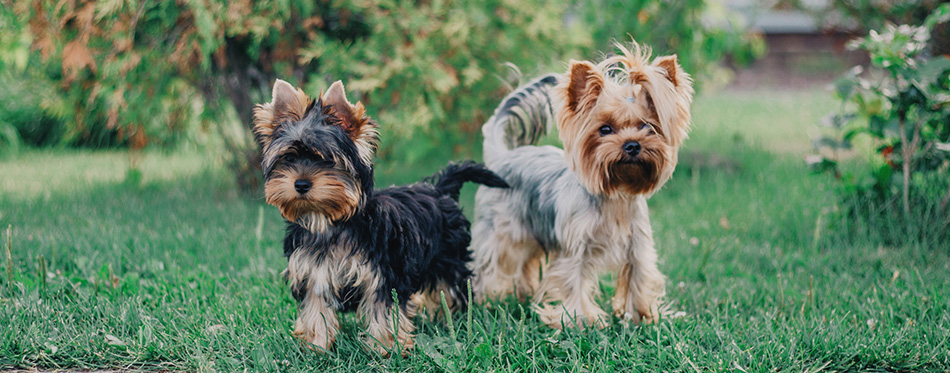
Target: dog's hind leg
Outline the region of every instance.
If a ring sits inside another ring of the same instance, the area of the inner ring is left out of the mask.
[[[524,232],[516,231],[521,225],[506,217],[497,216],[493,221],[478,221],[473,228],[474,279],[473,286],[477,302],[483,302],[487,299],[499,299],[513,292],[522,300],[532,294],[538,283],[538,271],[540,267],[540,258],[543,253],[540,246],[533,238],[527,237]]]

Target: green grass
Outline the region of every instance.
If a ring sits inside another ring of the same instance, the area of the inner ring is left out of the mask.
[[[456,339],[443,323],[420,322],[415,352],[408,357],[382,358],[360,347],[359,322],[350,314],[332,352],[324,355],[300,348],[291,333],[296,306],[279,274],[286,264],[280,250],[283,228],[279,214],[260,200],[238,197],[214,157],[206,154],[145,154],[140,185],[124,182],[129,162],[125,153],[31,152],[0,162],[0,234],[12,224],[12,284],[7,278],[6,253],[0,254],[0,368],[182,370],[381,371],[909,371],[950,369],[950,265],[948,246],[887,246],[834,231],[834,183],[829,176],[809,174],[801,160],[818,119],[835,105],[826,93],[717,92],[698,98],[694,108],[695,129],[683,150],[683,161],[673,180],[650,201],[661,270],[668,276],[668,300],[679,315],[651,327],[614,324],[606,330],[548,330],[521,304],[511,301],[488,309],[480,305],[454,316]],[[380,186],[411,181],[437,170],[442,160],[408,170],[393,170],[380,163]],[[614,286],[606,276],[602,286],[608,295]],[[464,204],[470,213],[472,192],[469,187]]]

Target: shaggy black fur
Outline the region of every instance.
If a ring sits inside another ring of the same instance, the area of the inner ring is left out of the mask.
[[[465,286],[472,272],[466,267],[471,258],[468,248],[470,241],[470,225],[456,202],[463,182],[471,181],[494,187],[507,187],[504,181],[480,164],[468,161],[448,166],[430,179],[439,179],[435,184],[419,183],[407,186],[391,187],[365,193],[365,207],[349,220],[336,223],[324,232],[315,234],[295,223],[289,223],[284,244],[284,254],[289,257],[295,250],[310,250],[316,261],[322,260],[327,248],[341,245],[355,248],[382,276],[383,281],[376,290],[377,301],[392,305],[391,290],[395,289],[400,305],[405,306],[411,294],[436,286],[441,281],[451,286],[455,294],[465,294]],[[347,284],[339,284],[348,287],[340,290],[341,311],[353,310],[360,295]],[[302,300],[306,289],[292,289],[296,299]],[[458,297],[459,305],[464,306],[467,299]]]
[[[345,169],[356,185],[360,185],[360,206],[353,216],[345,220],[332,222],[326,230],[314,233],[294,222],[288,222],[283,253],[288,257],[297,250],[308,250],[316,265],[325,259],[329,249],[340,247],[352,248],[352,254],[359,254],[380,276],[382,281],[377,288],[367,290],[375,292],[376,301],[391,307],[393,301],[391,293],[395,289],[400,306],[406,307],[410,296],[414,293],[434,288],[441,282],[449,286],[459,306],[465,306],[465,286],[472,272],[466,267],[471,258],[468,248],[470,241],[470,224],[458,206],[459,191],[464,182],[474,182],[493,187],[508,187],[505,181],[481,164],[470,161],[448,164],[444,169],[420,183],[373,190],[373,164],[365,164],[359,159],[355,144],[334,121],[319,99],[299,122],[282,124],[275,132],[270,144],[265,147],[263,168],[268,179],[277,168],[300,166]],[[353,310],[362,296],[362,288],[351,283],[334,283],[338,310]],[[304,280],[292,292],[297,301],[303,301],[307,291]],[[335,164],[329,155],[338,160]]]

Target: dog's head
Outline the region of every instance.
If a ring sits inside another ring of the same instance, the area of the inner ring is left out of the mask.
[[[313,100],[285,81],[277,80],[273,88],[272,102],[256,106],[254,113],[254,133],[263,150],[262,167],[265,179],[265,194],[267,203],[276,206],[287,220],[298,224],[313,232],[323,231],[334,222],[348,219],[362,207],[366,194],[373,189],[372,159],[378,144],[378,126],[367,116],[361,103],[352,104],[346,99],[343,84],[337,80],[318,100]]]
[[[659,57],[650,62],[650,50],[633,43],[629,49],[617,44],[621,54],[608,58],[596,65],[586,61],[572,61],[566,77],[558,87],[558,130],[569,166],[591,193],[610,197],[635,194],[652,194],[669,179],[676,165],[678,148],[688,134],[693,90],[691,77],[683,71],[675,56]]]

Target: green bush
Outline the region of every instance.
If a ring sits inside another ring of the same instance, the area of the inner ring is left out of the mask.
[[[703,0],[661,1],[649,0],[591,0],[575,2],[574,8],[580,14],[585,26],[592,34],[592,52],[612,51],[611,39],[624,39],[629,34],[640,42],[651,46],[658,55],[675,53],[686,71],[697,77],[696,85],[701,88],[705,80],[718,70],[722,61],[727,58],[734,63],[741,65],[749,63],[765,53],[765,45],[760,35],[748,32],[734,15],[717,3]],[[719,8],[709,9],[712,5]]]
[[[48,113],[41,105],[45,97],[51,97],[46,93],[51,93],[49,87],[40,86],[36,80],[17,76],[11,73],[0,75],[0,86],[5,87],[0,92],[0,102],[4,102],[0,110],[0,121],[14,130],[9,137],[16,137],[18,142],[36,146],[55,146],[64,142],[64,130],[62,120]]]
[[[862,220],[863,227],[878,233],[887,241],[903,241],[909,238],[935,240],[950,238],[950,219],[948,207],[950,200],[950,57],[929,55],[926,51],[932,27],[950,19],[950,4],[943,4],[919,26],[887,25],[881,32],[871,31],[867,37],[853,41],[850,47],[868,52],[873,70],[863,76],[861,67],[856,67],[835,83],[836,93],[842,101],[841,110],[828,116],[824,124],[834,129],[835,135],[821,139],[816,143],[837,149],[847,148],[856,136],[867,136],[877,144],[876,151],[880,156],[874,160],[868,173],[849,174],[840,172],[836,159],[824,159],[815,164],[821,169],[833,171],[843,181],[842,188],[850,218]],[[896,228],[893,222],[902,222]]]
[[[828,2],[827,6],[814,9],[815,13],[828,28],[843,28],[847,31],[858,30],[864,32],[872,30],[880,30],[889,24],[896,24],[919,25],[942,4],[946,2],[945,0],[912,0],[890,1],[854,0],[833,0]],[[934,55],[950,53],[950,27],[945,21],[931,29],[930,43]],[[800,1],[792,0],[789,3],[800,4]]]
[[[20,145],[39,147],[52,147],[65,146],[102,148],[123,145],[120,139],[115,136],[116,130],[97,123],[89,125],[69,125],[66,120],[69,113],[68,102],[58,88],[61,78],[59,71],[50,69],[34,54],[30,53],[31,35],[24,26],[25,22],[15,15],[9,6],[4,6],[0,11],[0,84],[3,88],[0,92],[0,142],[0,152],[7,154],[14,153]]]
[[[231,164],[238,175],[254,175],[257,150],[248,132],[253,105],[269,99],[270,85],[279,76],[302,86],[314,95],[338,78],[346,82],[352,98],[361,99],[384,125],[387,157],[410,162],[432,153],[434,149],[468,150],[477,126],[503,91],[499,75],[506,74],[505,61],[528,67],[552,63],[579,43],[559,22],[565,3],[526,4],[518,1],[438,1],[422,3],[385,1],[255,1],[164,2],[82,1],[58,2],[37,0],[12,4],[22,22],[28,20],[34,47],[53,70],[61,71],[58,84],[68,108],[68,132],[93,126],[115,129],[117,137],[133,148],[171,144],[188,132],[189,118],[200,118],[205,128],[219,132],[233,156]],[[244,185],[253,190],[256,175],[242,177]],[[235,115],[243,125],[239,132],[229,126]]]
[[[381,158],[397,166],[427,159],[477,155],[479,127],[500,99],[517,82],[519,68],[526,78],[542,72],[564,70],[567,58],[592,59],[613,40],[627,41],[630,35],[664,53],[676,53],[700,81],[726,55],[741,59],[750,57],[762,46],[731,27],[707,27],[700,19],[706,4],[704,0],[619,2],[558,0],[541,2],[498,0],[407,2],[384,0],[304,0],[139,2],[71,0],[67,1],[34,0],[10,3],[19,23],[28,23],[36,58],[44,62],[63,103],[65,133],[90,133],[95,127],[133,149],[174,144],[199,128],[219,135],[232,157],[229,163],[247,190],[257,187],[258,151],[249,134],[252,106],[269,99],[270,86],[277,77],[290,81],[314,96],[336,79],[344,80],[351,98],[362,100],[384,128]]]

